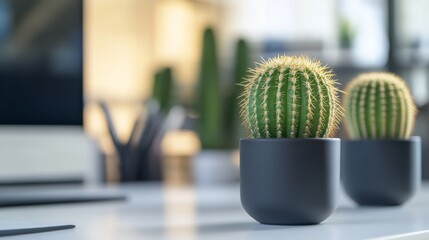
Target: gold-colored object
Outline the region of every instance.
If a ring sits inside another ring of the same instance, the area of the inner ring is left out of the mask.
[[[167,133],[163,140],[162,145],[163,152],[164,158],[163,168],[164,178],[167,185],[185,185],[189,184],[193,182],[192,162],[194,155],[201,149],[201,144],[198,137],[195,132],[189,131],[173,131]]]

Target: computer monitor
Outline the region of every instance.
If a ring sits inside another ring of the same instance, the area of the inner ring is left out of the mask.
[[[83,125],[83,0],[0,0],[0,124],[17,125]]]

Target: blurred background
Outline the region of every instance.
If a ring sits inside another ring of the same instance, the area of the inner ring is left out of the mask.
[[[247,69],[261,59],[282,54],[311,56],[330,66],[343,86],[360,72],[384,70],[392,71],[407,80],[419,109],[415,133],[423,137],[423,176],[429,179],[429,30],[427,26],[429,2],[424,0],[245,0],[31,0],[0,0],[0,185],[51,184],[59,183],[90,184],[144,181],[163,181],[173,184],[209,184],[238,182],[238,139],[247,135],[240,125],[237,101]],[[347,138],[343,128],[337,136]]]

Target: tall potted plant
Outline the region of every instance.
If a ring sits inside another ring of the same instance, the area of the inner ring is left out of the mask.
[[[351,198],[360,205],[400,205],[409,199],[420,186],[421,176],[421,145],[419,137],[410,137],[414,126],[416,111],[410,92],[404,80],[390,73],[380,72],[362,74],[351,81],[345,90],[350,94],[345,98],[346,122],[348,132],[352,140],[343,141],[342,148],[343,184],[346,191]]]
[[[339,189],[340,161],[340,139],[333,138],[341,118],[342,112],[338,96],[338,90],[331,71],[319,62],[305,57],[297,57],[281,56],[262,62],[253,70],[246,85],[241,104],[241,114],[244,125],[249,133],[249,138],[240,140],[241,202],[247,213],[256,220],[264,224],[290,224],[294,225],[319,223],[326,219],[336,208]]]
[[[219,67],[215,34],[213,29],[208,28],[204,30],[203,41],[203,47],[200,65],[198,97],[197,105],[199,114],[198,129],[199,136],[201,141],[202,151],[195,157],[193,165],[193,175],[194,181],[198,184],[210,184],[233,180],[237,174],[234,174],[234,167],[230,158],[230,152],[222,150],[225,145],[223,138],[223,123],[222,118],[224,109],[222,103]]]

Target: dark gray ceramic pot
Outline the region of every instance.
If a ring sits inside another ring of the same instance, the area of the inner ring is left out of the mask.
[[[249,215],[257,221],[263,224],[290,225],[318,224],[330,216],[336,207],[339,193],[340,171],[340,150],[341,144],[339,139],[240,139],[240,171],[241,181],[240,186],[242,206]]]
[[[342,181],[345,191],[354,201],[360,205],[387,206],[401,205],[413,196],[415,192],[419,189],[421,181],[421,141],[419,137],[413,137],[407,140],[346,140],[342,141]]]

